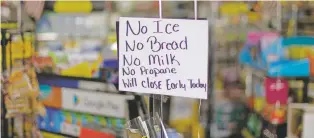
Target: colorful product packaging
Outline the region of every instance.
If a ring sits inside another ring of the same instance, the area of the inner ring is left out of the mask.
[[[266,97],[267,103],[272,104],[276,104],[278,101],[281,104],[287,104],[288,100],[289,85],[287,80],[280,78],[266,78],[265,81],[265,85]]]
[[[41,132],[42,136],[45,138],[66,138],[66,137],[54,134],[45,132]]]

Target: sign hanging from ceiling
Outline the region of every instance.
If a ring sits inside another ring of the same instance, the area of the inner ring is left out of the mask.
[[[119,20],[119,38],[118,42],[119,62],[119,90],[142,93],[156,94],[186,97],[207,99],[208,85],[208,20],[193,20],[171,19],[137,18],[129,18],[121,17]]]

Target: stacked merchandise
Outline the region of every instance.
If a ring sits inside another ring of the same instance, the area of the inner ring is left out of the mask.
[[[115,59],[115,55],[107,45],[105,46],[105,40],[107,33],[106,13],[102,12],[93,12],[92,14],[68,13],[60,13],[50,12],[46,11],[37,23],[37,37],[38,43],[37,48],[38,56],[36,59],[36,63],[37,71],[40,72],[50,74],[54,74],[62,76],[103,79],[101,75],[100,68],[108,60]],[[102,55],[102,51],[105,47],[107,51],[106,55],[108,59],[103,59]]]
[[[129,118],[133,118],[133,116],[138,116],[138,103],[142,99],[130,100],[133,96],[118,93],[117,88],[117,55],[116,22],[119,16],[129,16],[158,17],[158,2],[75,2],[70,3],[56,1],[58,2],[46,2],[46,8],[44,14],[37,23],[37,44],[35,64],[38,74],[38,79],[40,84],[41,96],[40,98],[46,107],[48,115],[38,118],[39,126],[42,131],[58,134],[67,134],[68,136],[77,137],[84,135],[86,128],[91,128],[98,131],[105,129],[110,130],[105,132],[111,134],[116,137],[123,137],[124,135],[121,131],[129,113]],[[176,2],[166,2],[163,7],[164,17],[179,17],[186,16],[187,13],[192,13],[193,8],[186,9],[185,4],[192,5],[192,2],[183,2],[183,5]],[[197,101],[188,102],[188,107],[193,106],[189,111],[197,113]],[[143,112],[144,114],[147,109],[140,103]],[[165,111],[165,117],[169,115],[169,111]],[[195,114],[193,121],[197,120]],[[127,112],[126,108],[127,106],[130,112]],[[136,95],[135,98],[142,98]],[[184,119],[192,117],[190,115]],[[189,120],[189,125],[193,122]],[[198,130],[196,126],[192,128]],[[180,126],[176,124],[173,126]]]
[[[312,2],[305,2],[304,4],[299,7],[298,8],[298,21],[297,23],[298,35],[308,35],[313,36],[314,34],[311,30],[313,30],[313,26],[314,20],[313,21],[314,11],[313,12],[314,3]]]
[[[34,67],[33,68],[32,59],[34,52],[33,43],[34,37],[33,33],[27,32],[24,31],[21,25],[22,21],[19,17],[21,14],[21,4],[18,2],[1,1],[1,8],[3,8],[1,14],[2,19],[1,22],[1,69],[2,72],[1,77],[1,102],[2,106],[1,111],[1,120],[2,137],[21,137],[30,138],[39,136],[36,123],[36,117],[39,115],[45,115],[46,111],[41,103],[38,99],[39,91],[38,83]]]
[[[308,114],[302,114],[313,107],[308,104],[293,104],[296,103],[312,103],[310,93],[312,85],[311,84],[311,68],[313,37],[303,36],[307,34],[300,27],[300,22],[307,17],[302,15],[305,5],[310,6],[310,4],[306,2],[281,2],[283,18],[283,21],[289,20],[288,25],[283,22],[283,31],[282,33],[287,35],[287,38],[281,37],[278,33],[260,32],[250,32],[246,44],[240,55],[240,61],[245,67],[247,87],[246,87],[247,105],[250,111],[247,124],[242,133],[244,137],[284,137],[288,135],[290,137],[307,137],[301,133],[306,132],[301,128],[307,126],[300,122],[308,116]],[[287,110],[289,110],[289,117],[287,114]]]
[[[293,26],[293,30],[291,30],[295,32],[291,35],[313,35],[312,29],[313,21],[313,2],[286,2],[282,4],[283,10],[282,12],[283,16],[283,27],[286,28]],[[287,34],[289,34],[290,30],[287,30]]]
[[[11,136],[26,137],[30,137],[39,135],[35,133],[37,128],[36,123],[36,117],[39,115],[45,115],[46,112],[43,106],[38,100],[39,93],[39,89],[36,75],[35,70],[32,64],[32,56],[34,50],[32,44],[32,34],[26,33],[23,35],[7,33],[8,30],[2,30],[2,38],[1,42],[3,50],[2,51],[3,58],[2,62],[3,72],[3,90],[2,88],[4,107],[3,116],[7,119],[9,124],[3,124],[9,129],[7,133],[9,138]]]
[[[287,137],[299,138],[303,137],[304,138],[313,137],[313,132],[311,132],[309,124],[313,123],[313,113],[311,112],[313,108],[313,83],[311,78],[305,78],[301,80],[295,80],[288,85],[293,89],[295,93],[295,101],[306,101],[302,104],[298,104],[294,103],[290,104],[288,109],[287,124]],[[294,18],[293,35],[306,35],[313,36],[312,28],[313,22],[313,2],[296,2],[298,3],[287,4],[288,7],[292,5],[293,7]],[[304,59],[306,56],[311,63],[312,57],[312,46],[306,47],[308,46],[301,46],[299,47],[290,47],[288,54],[291,59]],[[293,26],[289,24],[289,27]],[[307,50],[309,52],[303,52]],[[311,64],[310,67],[311,69]]]
[[[253,136],[254,137],[258,137],[262,136],[264,131],[265,135],[273,132],[272,126],[273,127],[277,125],[281,128],[284,128],[284,119],[282,113],[284,109],[287,102],[287,98],[285,94],[287,87],[288,86],[284,85],[286,81],[279,78],[278,79],[265,77],[265,73],[255,69],[253,71],[252,68],[257,67],[266,67],[262,65],[261,57],[261,51],[267,49],[268,45],[271,45],[278,37],[277,33],[257,32],[249,33],[246,45],[243,49],[248,49],[247,46],[251,49],[249,53],[244,53],[252,57],[250,61],[255,63],[253,65],[249,64],[250,68],[246,66],[245,71],[247,72],[246,81],[247,81],[246,86],[247,105],[250,111],[247,122],[246,126],[242,132],[245,137]],[[283,95],[278,99],[271,98],[271,91],[277,91],[276,86],[272,84],[277,82],[282,82],[281,87],[285,87],[282,89]],[[243,50],[240,56],[240,62],[247,64],[248,59],[244,62],[244,55]],[[276,129],[277,133],[282,133],[280,129]],[[273,126],[269,124],[276,124]]]
[[[249,38],[246,45],[242,50],[240,57],[240,62],[246,65],[248,73],[247,82],[249,82],[247,88],[247,105],[250,110],[247,124],[244,135],[250,135],[254,137],[271,137],[275,136],[280,137],[285,137],[287,132],[287,117],[286,113],[288,109],[288,105],[292,103],[309,103],[309,97],[308,93],[309,89],[310,78],[312,70],[311,64],[312,58],[312,52],[313,38],[305,36],[283,38],[275,33],[256,32],[252,34],[256,37]],[[255,38],[253,42],[252,38]]]
[[[254,30],[258,30],[256,23],[261,21],[261,15],[253,10],[256,8],[255,3],[247,2],[219,2],[219,14],[216,21],[214,39],[218,47],[214,47],[215,52],[214,55],[214,73],[217,74],[214,78],[215,83],[214,88],[214,104],[213,123],[211,127],[211,136],[219,138],[233,136],[238,137],[240,131],[244,125],[243,123],[246,116],[246,109],[242,100],[244,93],[243,85],[245,81],[241,79],[241,74],[240,65],[237,60],[241,49],[245,40],[248,31]]]
[[[45,2],[45,11],[37,23],[36,28],[37,43],[36,56],[34,60],[40,86],[40,90],[41,94],[40,99],[46,107],[47,115],[43,116],[37,118],[39,127],[44,134],[50,133],[56,135],[61,135],[69,137],[83,137],[87,133],[91,134],[90,130],[96,131],[114,137],[124,137],[123,126],[127,117],[126,101],[133,97],[118,93],[115,85],[117,82],[117,73],[116,52],[110,45],[108,40],[109,34],[109,17],[111,2],[72,2],[57,1],[53,2]]]

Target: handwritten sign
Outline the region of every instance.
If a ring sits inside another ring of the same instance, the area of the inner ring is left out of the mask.
[[[119,90],[132,92],[156,94],[186,97],[207,99],[208,83],[208,21],[204,20],[161,19],[149,18],[130,18],[120,17],[119,22]]]

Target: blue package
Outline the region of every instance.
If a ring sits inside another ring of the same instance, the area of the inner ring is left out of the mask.
[[[113,126],[111,118],[106,118],[107,126],[108,128],[112,128]]]
[[[123,129],[124,127],[124,126],[121,119],[116,119],[116,125],[117,129]]]
[[[81,119],[82,123],[81,121],[82,125],[83,126],[87,124],[87,119],[86,115],[82,114],[81,116],[82,120]]]
[[[49,116],[50,116],[49,118],[51,119],[50,122],[51,131],[53,132],[60,133],[61,131],[61,125],[60,114],[61,114],[59,110],[54,109],[50,109],[50,113]]]
[[[50,108],[46,108],[46,116],[43,117],[43,121],[42,125],[46,126],[43,128],[48,131],[52,131],[52,129],[50,123],[51,109]]]
[[[47,127],[47,122],[45,122],[45,117],[48,118],[45,116],[38,116],[37,119],[39,129],[47,130],[46,125]]]
[[[59,118],[60,118],[60,122],[62,122],[62,123],[66,121],[66,117],[64,112],[62,111],[60,111]]]
[[[277,40],[269,46],[261,50],[257,55],[261,61],[257,62],[252,53],[255,49],[261,49],[257,47],[259,46],[254,46],[246,45],[240,53],[239,59],[242,64],[248,65],[256,69],[263,70],[268,76],[273,77],[306,77],[310,76],[310,64],[309,59],[305,58],[306,59],[295,60],[287,59],[285,55],[285,49],[292,46],[299,46],[297,47],[303,46],[307,47],[314,44],[314,37],[302,36],[297,36],[299,37],[281,38]]]
[[[72,112],[71,115],[72,120],[72,124],[77,124],[78,120],[78,119],[75,113]]]

